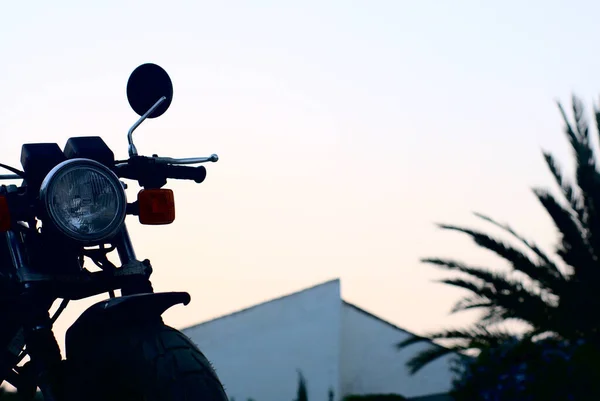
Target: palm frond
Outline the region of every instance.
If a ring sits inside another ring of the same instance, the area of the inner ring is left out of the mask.
[[[561,190],[563,195],[569,204],[569,206],[573,213],[576,214],[580,222],[586,221],[586,212],[583,206],[583,201],[574,188],[573,185],[564,178],[558,164],[552,155],[547,152],[542,152],[547,165]]]
[[[542,265],[537,264],[521,251],[511,246],[484,233],[471,229],[450,225],[441,224],[439,228],[460,232],[469,235],[475,242],[479,246],[495,253],[510,263],[513,269],[526,275],[542,288],[554,293],[559,292],[563,282],[562,276],[557,269],[549,269],[546,264]]]
[[[433,340],[448,340],[461,341],[460,345],[464,350],[469,349],[476,348],[480,346],[495,346],[509,339],[515,338],[517,336],[508,331],[499,329],[490,329],[483,325],[477,324],[470,328],[462,329],[453,329],[440,331],[423,336],[411,336],[400,342],[396,345],[398,349],[403,349],[418,343],[425,342],[429,343]],[[436,347],[442,347],[438,345]]]
[[[556,276],[563,276],[560,270],[547,254],[540,249],[535,243],[531,242],[520,235],[513,230],[508,224],[504,224],[500,223],[488,216],[480,213],[475,212],[474,215],[483,220],[505,231],[511,235],[520,242],[526,247],[535,253],[541,260],[550,270],[554,271]]]
[[[488,326],[492,326],[496,325],[505,321],[507,313],[507,311],[505,308],[494,305],[486,309],[484,314],[479,318],[479,322],[483,325]]]
[[[537,293],[530,290],[521,282],[511,279],[504,274],[499,272],[493,272],[480,268],[468,266],[460,262],[448,259],[432,258],[425,258],[421,262],[432,264],[442,268],[458,271],[480,280],[487,286],[491,288],[496,294],[509,294],[516,297],[522,297],[530,301],[535,301],[536,304],[543,305],[547,305],[541,296],[541,293]],[[481,296],[484,294],[475,293],[475,295]]]
[[[431,339],[425,336],[421,336],[413,335],[408,337],[404,340],[396,344],[397,349],[402,349],[415,344],[423,342],[431,342]]]
[[[598,134],[599,134],[598,139],[600,139],[600,108],[596,105],[593,106],[596,127]]]
[[[585,193],[589,190],[594,190],[593,186],[594,182],[593,178],[596,172],[595,167],[595,162],[589,134],[589,128],[584,113],[584,108],[582,103],[576,96],[572,96],[572,109],[574,117],[574,125],[571,124],[562,104],[558,103],[558,107],[563,119],[565,125],[564,130],[570,142],[575,155],[577,166],[576,172],[577,178],[577,182],[583,193],[585,203],[586,198]],[[592,203],[586,202],[586,208]]]
[[[534,327],[545,327],[551,330],[550,324],[556,320],[548,318],[556,312],[556,308],[550,304],[539,294],[532,292],[520,283],[506,278],[502,275],[464,266],[458,270],[470,275],[472,279],[462,278],[455,278],[439,280],[439,282],[468,290],[474,295],[489,300],[490,306],[481,305],[488,313],[489,317],[481,319],[480,323],[492,324],[501,319],[510,319],[524,322]],[[455,266],[456,262],[435,259],[431,262],[441,267]],[[481,281],[474,282],[473,278]]]
[[[534,189],[535,194],[552,219],[561,236],[561,242],[557,247],[557,253],[565,263],[574,269],[576,274],[590,266],[594,266],[595,262],[587,236],[586,230],[579,222],[575,220],[573,215],[563,208],[551,194],[544,190],[538,189]]]
[[[486,298],[478,295],[475,295],[471,297],[466,297],[461,299],[455,303],[451,310],[451,313],[455,313],[468,310],[479,308],[488,308],[493,306],[493,302]]]
[[[500,329],[491,329],[483,325],[478,324],[470,328],[464,329],[458,329],[446,330],[428,335],[431,340],[438,340],[442,339],[447,340],[462,340],[467,343],[462,345],[470,349],[474,348],[496,346],[510,339],[515,338],[515,335],[508,331]]]
[[[438,359],[447,355],[462,351],[464,349],[459,346],[449,348],[445,348],[437,346],[432,346],[418,353],[407,362],[406,364],[410,374],[413,375],[422,369],[427,365]]]
[[[437,280],[437,282],[468,290],[474,294],[477,294],[483,296],[487,296],[488,291],[485,286],[475,282],[460,278],[452,278],[450,279],[445,279]]]
[[[397,348],[402,349],[417,343],[440,339],[447,340],[454,340],[455,344],[448,347],[442,347],[434,343],[424,350],[420,351],[407,362],[410,374],[414,374],[433,361],[449,354],[465,351],[471,349],[482,349],[495,346],[515,337],[512,333],[500,330],[490,330],[482,325],[477,325],[472,328],[460,330],[447,330],[431,334],[427,336],[413,336],[397,344]]]
[[[495,292],[488,287],[468,280],[457,278],[445,279],[439,280],[439,282],[456,287],[468,290],[475,294],[479,294],[482,298],[489,299],[490,306],[480,306],[488,312],[480,319],[480,323],[487,324],[494,324],[498,319],[488,319],[484,317],[493,314],[499,318],[503,317],[506,309],[496,304],[503,301],[506,299],[499,298]]]
[[[580,139],[578,135],[578,131],[574,130],[570,122],[566,112],[564,108],[559,101],[557,104],[562,117],[565,124],[564,130],[572,146],[575,151],[579,148],[581,143]]]
[[[589,143],[589,127],[585,117],[585,112],[583,103],[577,96],[573,95],[572,98],[572,109],[575,122],[575,126],[578,137],[580,143]]]
[[[584,210],[585,208],[585,218],[581,223],[586,229],[586,238],[592,246],[590,250],[594,260],[600,260],[600,191],[599,187],[600,181],[600,176],[597,170],[594,155],[594,151],[592,147],[588,124],[585,118],[583,103],[574,95],[572,98],[572,108],[574,119],[574,129],[569,120],[563,108],[559,105],[565,125],[565,132],[569,138],[575,154],[576,162],[576,175],[577,183],[581,191]]]

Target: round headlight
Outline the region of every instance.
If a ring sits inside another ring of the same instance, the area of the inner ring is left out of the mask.
[[[40,196],[48,216],[59,231],[71,239],[87,243],[100,242],[115,235],[123,223],[126,215],[126,198],[124,189],[117,176],[109,169],[100,163],[87,159],[72,159],[60,163],[48,173],[41,185]]]

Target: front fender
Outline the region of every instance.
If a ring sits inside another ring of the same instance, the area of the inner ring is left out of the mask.
[[[137,294],[113,298],[96,303],[83,312],[80,316],[66,332],[66,344],[68,349],[70,343],[77,342],[78,339],[83,339],[100,334],[106,331],[117,329],[123,325],[136,324],[158,319],[168,308],[181,303],[187,305],[191,299],[190,295],[186,292],[167,292],[163,293],[153,293]]]

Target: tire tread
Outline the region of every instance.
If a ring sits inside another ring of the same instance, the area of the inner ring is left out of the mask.
[[[128,399],[130,392],[143,387],[145,391],[145,401],[227,401],[227,397],[212,365],[205,356],[188,337],[175,329],[161,323],[147,325],[143,327],[135,326],[109,333],[100,333],[85,346],[79,346],[76,353],[69,357],[74,376],[86,375],[72,382],[95,400],[94,395],[108,397],[115,401],[122,393],[124,398]],[[113,389],[99,388],[107,385],[107,379],[117,385]]]

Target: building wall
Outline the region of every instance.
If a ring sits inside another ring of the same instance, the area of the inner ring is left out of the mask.
[[[256,401],[294,401],[296,394],[299,368],[306,377],[309,401],[327,401],[329,388],[339,395],[339,377],[341,309],[340,284],[338,279],[255,307],[183,330],[200,348],[212,362],[225,387],[228,396],[238,401],[246,401],[250,398]]]
[[[432,363],[413,376],[409,374],[405,364],[416,352],[429,346],[428,344],[419,344],[400,351],[394,346],[411,335],[351,305],[344,303],[342,308],[341,369],[341,392],[343,396],[352,394],[356,395],[392,393],[398,394],[408,397],[414,397],[448,392],[451,388],[452,375],[449,363],[450,356],[442,358]]]

